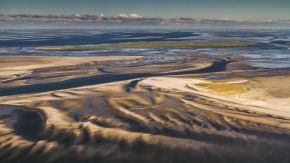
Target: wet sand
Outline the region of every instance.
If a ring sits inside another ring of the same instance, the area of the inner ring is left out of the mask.
[[[143,57],[141,56],[93,56],[95,57],[88,56],[76,57],[72,57],[46,56],[0,56],[1,63],[0,61],[1,76],[6,75],[14,75],[26,72],[28,72],[34,69],[54,67],[79,65],[87,63],[102,62],[113,61],[126,60],[143,59]]]
[[[145,58],[142,56],[105,56],[83,57],[69,57],[65,56],[61,57],[53,56],[43,56],[45,57],[37,56],[0,56],[0,83],[2,88],[7,87],[13,87],[23,85],[28,85],[38,83],[46,83],[58,81],[93,75],[94,74],[102,74],[103,70],[102,66],[108,64],[113,63],[133,61],[139,60],[143,60]]]
[[[63,162],[158,162],[285,162],[289,161],[290,139],[290,133],[289,86],[290,76],[286,74],[278,76],[269,75],[249,77],[247,74],[236,77],[237,72],[243,71],[242,66],[234,67],[236,61],[229,58],[201,58],[194,56],[188,60],[174,64],[170,63],[161,65],[153,64],[154,72],[151,68],[143,69],[144,65],[136,64],[119,65],[120,60],[108,61],[104,63],[80,64],[65,66],[34,68],[30,70],[30,76],[7,81],[11,76],[1,79],[0,100],[0,161],[6,162]],[[200,76],[219,75],[225,75],[229,76],[221,79],[210,79]],[[256,74],[260,69],[252,69],[248,73]]]

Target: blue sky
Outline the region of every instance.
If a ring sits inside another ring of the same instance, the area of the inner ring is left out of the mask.
[[[23,13],[38,14],[74,14],[72,13],[89,14],[103,13],[106,15],[110,16],[125,12],[135,12],[147,17],[177,18],[178,17],[203,18],[224,18],[246,20],[273,19],[290,19],[290,0],[0,0],[0,13],[9,14]]]

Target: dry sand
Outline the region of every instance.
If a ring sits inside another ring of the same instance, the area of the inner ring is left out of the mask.
[[[201,95],[219,100],[232,102],[238,104],[242,107],[251,111],[257,111],[278,116],[282,116],[290,118],[290,84],[290,76],[277,76],[273,77],[265,77],[245,79],[230,79],[221,81],[217,81],[200,79],[183,79],[168,77],[163,77],[151,78],[143,81],[142,83],[155,87],[160,88],[191,93]],[[199,86],[204,83],[208,85],[212,85],[218,83],[221,89],[215,89]],[[239,88],[237,94],[233,90],[241,87],[237,86],[242,86],[245,90],[242,92]],[[235,87],[230,87],[231,90],[227,90],[226,85],[235,85]]]

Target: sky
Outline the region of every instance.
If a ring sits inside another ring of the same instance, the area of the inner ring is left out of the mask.
[[[222,19],[245,20],[267,20],[286,19],[290,19],[290,0],[0,0],[0,13],[7,14],[73,14],[77,13],[82,14],[98,14],[102,13],[108,16],[113,16],[122,13],[137,13],[143,16],[148,17],[173,18],[185,17],[190,18],[207,18]]]

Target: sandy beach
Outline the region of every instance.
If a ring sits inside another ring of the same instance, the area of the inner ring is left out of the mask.
[[[172,91],[176,90],[200,95],[219,100],[234,103],[240,105],[244,105],[247,110],[254,111],[258,111],[263,112],[266,114],[272,114],[278,116],[283,116],[288,119],[290,116],[290,112],[289,108],[290,102],[290,84],[290,76],[277,76],[273,77],[265,77],[251,78],[249,79],[245,78],[224,80],[222,81],[213,81],[198,79],[183,79],[163,77],[164,78],[153,78],[142,81],[146,84],[155,87],[159,88],[168,89]]]

